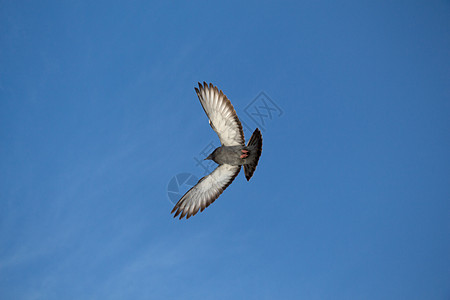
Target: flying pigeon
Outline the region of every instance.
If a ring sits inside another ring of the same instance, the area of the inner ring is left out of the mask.
[[[198,83],[199,87],[195,90],[202,106],[209,119],[209,123],[212,128],[217,134],[221,142],[221,146],[215,149],[205,160],[212,160],[220,165],[214,171],[199,180],[197,184],[190,189],[178,202],[173,209],[171,213],[175,213],[174,217],[180,215],[180,219],[186,216],[187,219],[196,214],[199,210],[202,211],[217,199],[220,195],[233,181],[239,173],[243,165],[244,171],[247,182],[252,177],[258,163],[262,150],[262,136],[260,130],[256,128],[246,146],[241,123],[229,99],[215,86],[210,83],[209,85],[204,82],[203,85]]]

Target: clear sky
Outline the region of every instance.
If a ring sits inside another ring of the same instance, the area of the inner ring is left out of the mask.
[[[309,1],[284,2],[194,1],[172,4],[167,1],[0,1],[0,299],[450,299],[450,1]],[[215,203],[189,220],[172,219],[169,182],[181,172],[200,179],[205,171],[194,161],[209,144],[220,145],[193,90],[198,81],[212,82],[226,93],[249,130],[261,127],[264,141],[262,156],[253,178],[247,183],[243,171]]]

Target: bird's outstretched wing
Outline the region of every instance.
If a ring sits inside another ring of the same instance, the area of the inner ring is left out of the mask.
[[[222,145],[231,146],[244,145],[245,143],[244,135],[241,123],[239,120],[235,110],[230,101],[218,88],[210,83],[208,87],[205,81],[202,85],[198,82],[199,88],[195,88],[196,91],[203,108],[207,115],[211,126],[218,135]]]
[[[222,192],[228,187],[239,173],[241,167],[222,164],[217,167],[212,173],[200,179],[198,183],[189,190],[178,202],[173,209],[171,213],[175,213],[174,217],[180,215],[180,219],[184,217],[188,218],[196,214],[199,210],[202,211],[217,199]]]

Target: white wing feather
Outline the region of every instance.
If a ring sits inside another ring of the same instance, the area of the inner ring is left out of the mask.
[[[180,215],[180,219],[187,215],[186,218],[195,215],[200,210],[202,211],[217,199],[222,192],[231,184],[240,171],[241,166],[234,166],[223,164],[217,167],[213,172],[199,180],[199,182],[186,193],[178,202],[173,209],[171,213],[175,213],[174,217]]]
[[[195,88],[200,101],[209,119],[210,124],[213,129],[218,135],[222,145],[229,146],[244,145],[245,141],[242,126],[237,116],[236,112],[229,99],[225,96],[221,90],[211,84],[207,85],[205,82],[202,86],[199,82],[199,89]]]

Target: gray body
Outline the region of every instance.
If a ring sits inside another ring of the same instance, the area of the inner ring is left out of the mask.
[[[246,179],[249,181],[251,177],[252,177],[258,163],[258,161],[262,151],[262,137],[261,133],[257,127],[246,145],[228,146],[223,145],[215,149],[205,160],[214,160],[217,164],[222,165],[224,164],[234,166],[243,166]],[[245,158],[241,158],[242,154],[247,156]],[[246,153],[243,153],[242,150],[246,150]]]
[[[222,164],[226,164],[230,165],[237,166],[248,164],[254,160],[257,155],[256,146],[240,146],[242,145],[234,146],[223,146],[223,145],[215,149],[206,159],[210,159],[220,165]],[[240,158],[243,149],[248,151],[248,157],[244,158]]]

